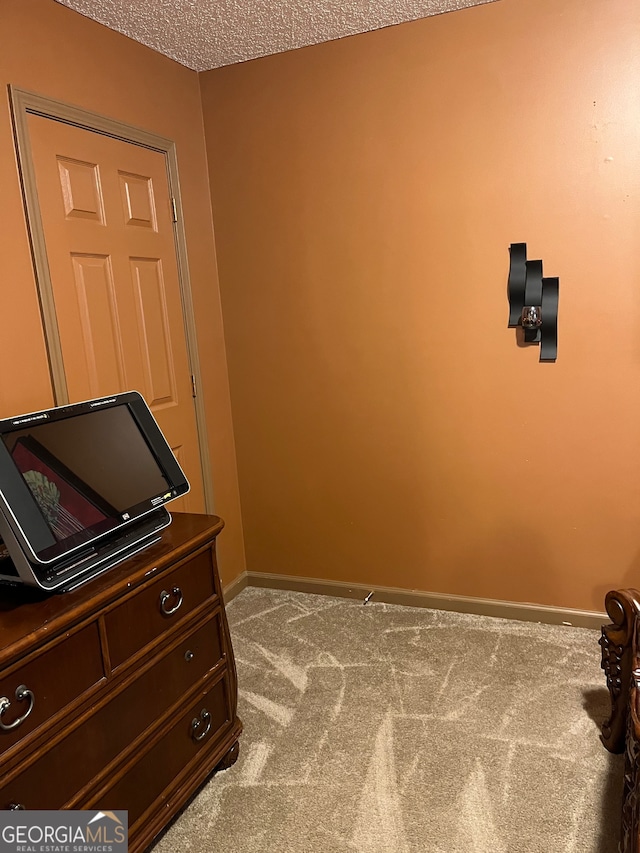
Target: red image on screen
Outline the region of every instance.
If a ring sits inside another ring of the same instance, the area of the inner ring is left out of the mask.
[[[61,541],[88,528],[117,516],[115,509],[109,505],[86,484],[78,478],[32,437],[28,436],[19,438],[11,451],[13,460],[23,477],[47,523],[57,540]]]

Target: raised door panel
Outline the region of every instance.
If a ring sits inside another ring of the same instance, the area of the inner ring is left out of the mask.
[[[112,266],[108,256],[71,253],[73,276],[76,289],[76,304],[78,320],[78,330],[80,334],[79,351],[85,361],[83,368],[86,373],[87,390],[89,398],[100,396],[105,388],[112,388],[115,393],[127,390],[125,366]]]
[[[104,212],[97,164],[73,160],[62,157],[57,157],[59,176],[63,199],[65,216],[69,218],[78,218],[104,224]]]
[[[152,179],[148,176],[131,174],[119,170],[118,173],[124,221],[127,226],[146,228],[157,232],[157,221],[155,201]]]
[[[177,401],[176,379],[173,364],[171,336],[165,284],[161,260],[150,258],[131,258],[131,275],[134,286],[139,337],[141,348],[141,358],[144,376],[144,394],[151,408],[157,411],[160,407],[175,406]]]

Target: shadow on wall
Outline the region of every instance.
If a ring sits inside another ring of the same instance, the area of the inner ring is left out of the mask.
[[[616,755],[608,752],[603,745],[602,749],[606,756],[607,763],[606,772],[601,785],[600,813],[601,817],[600,830],[597,849],[598,853],[610,853],[617,850],[620,838],[624,764],[624,755]],[[599,732],[603,723],[607,720],[611,712],[611,707],[609,691],[603,687],[597,689],[585,690],[583,694],[584,699],[583,704],[584,709],[596,725]]]

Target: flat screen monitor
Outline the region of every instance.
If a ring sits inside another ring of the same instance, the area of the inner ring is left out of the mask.
[[[114,543],[122,541],[131,544],[168,524],[171,519],[163,505],[189,491],[188,481],[142,396],[135,391],[0,420],[0,508],[2,515],[0,533],[10,554],[17,544],[21,550],[18,562],[27,562],[37,585],[52,589],[60,577],[68,578],[69,569],[96,564],[97,559],[114,551]]]

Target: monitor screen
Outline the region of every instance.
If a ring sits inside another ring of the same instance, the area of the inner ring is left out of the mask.
[[[133,522],[168,501],[188,491],[188,483],[145,402],[136,391],[114,397],[66,406],[0,421],[0,490],[12,527],[32,558],[41,563],[52,562]]]

